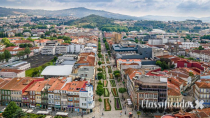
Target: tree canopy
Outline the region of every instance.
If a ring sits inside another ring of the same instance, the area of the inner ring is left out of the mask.
[[[13,101],[11,101],[2,114],[4,116],[2,117],[9,118],[13,118],[14,115],[19,108],[15,102]]]
[[[8,61],[11,57],[12,56],[10,52],[7,50],[5,50],[4,53],[5,58],[7,62],[8,62]]]

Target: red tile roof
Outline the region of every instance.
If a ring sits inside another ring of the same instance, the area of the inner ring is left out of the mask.
[[[23,70],[11,69],[2,69],[0,72],[10,72],[19,73],[25,71]]]

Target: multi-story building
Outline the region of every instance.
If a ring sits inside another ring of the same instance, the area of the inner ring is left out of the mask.
[[[46,55],[55,55],[55,52],[56,46],[45,46],[43,49],[42,47],[41,54]]]
[[[118,68],[118,70],[121,70],[121,68],[122,68],[122,71],[123,69],[127,69],[127,68],[133,68],[128,65],[133,63],[134,64],[134,63],[137,64],[137,66],[133,66],[137,68],[141,68],[141,60],[140,59],[119,59],[117,60],[117,68]],[[123,64],[128,64],[127,67],[125,65],[124,66],[122,66]],[[122,67],[123,67],[123,68]]]
[[[82,44],[70,44],[69,47],[69,51],[71,54],[80,53],[81,49],[85,48],[84,47],[84,45]]]
[[[58,78],[48,78],[50,79],[46,80],[47,81],[44,86],[44,87],[41,92],[41,104],[44,109],[48,108],[48,103],[49,105],[48,98],[52,98],[52,96],[48,96],[48,90],[57,79]],[[50,103],[51,105],[51,102],[55,102],[54,101],[50,101]]]
[[[93,93],[93,86],[87,83],[89,82],[86,81],[72,81],[74,82],[67,83],[62,89],[62,94],[65,93],[67,94],[68,105],[68,109],[69,111],[86,112],[92,112],[93,107],[94,109],[95,102],[94,104]]]
[[[182,102],[183,98],[183,96],[182,96],[180,91],[180,87],[173,84],[169,81],[168,80],[167,86],[168,84],[167,98],[167,102],[172,103],[178,103],[178,104]]]
[[[185,49],[196,48],[200,46],[200,43],[196,42],[181,42],[181,46],[180,44],[179,47]]]
[[[80,66],[78,69],[74,70],[74,74],[72,74],[80,77],[86,79],[86,81],[87,81],[93,84],[96,82],[94,82],[95,78],[95,72],[96,74],[95,70],[96,71],[94,66]]]
[[[80,52],[81,53],[88,53],[92,52],[96,54],[95,55],[97,54],[97,48],[91,47],[84,47],[86,48],[82,48]]]
[[[8,67],[20,70],[26,70],[30,68],[31,67],[30,63],[29,63],[25,61],[17,61],[15,62],[7,63],[2,66],[2,68]]]
[[[8,105],[11,100],[11,96],[13,97],[14,94],[18,96],[20,95],[18,94],[22,95],[22,93],[14,92],[13,91],[11,95],[11,89],[17,84],[19,84],[20,80],[22,80],[22,78],[14,78],[8,82],[5,86],[1,88],[1,95],[2,105]],[[14,98],[15,96],[14,101],[19,103],[20,102],[21,104],[22,99],[21,98],[17,98],[15,95]],[[20,104],[19,104],[20,106],[22,105]],[[13,101],[13,98],[12,99]]]
[[[129,94],[134,105],[135,109],[137,109],[148,100],[150,102],[164,102],[167,98],[167,79],[166,77],[142,75],[139,73],[132,73],[129,77],[127,74],[127,84],[128,94]]]
[[[204,101],[203,105],[206,107],[210,107],[210,81],[209,80],[207,81],[201,81],[203,80],[200,81],[195,83],[194,89],[193,92],[194,90],[194,95],[195,99],[200,101],[203,100]]]
[[[10,79],[0,79],[0,90],[5,86],[8,84],[6,83],[8,83],[12,80]],[[3,91],[0,91],[0,100],[0,105],[2,105],[2,97]]]
[[[61,110],[61,94],[60,90],[63,86],[65,83],[65,81],[63,81],[67,78],[58,78],[52,85],[48,90],[48,107],[50,107],[54,110]]]
[[[31,98],[30,102],[30,106],[34,106],[39,107],[41,106],[41,92],[47,82],[47,80],[43,81],[40,81],[35,83],[35,85],[31,87],[29,91],[30,91],[30,96],[31,94],[30,100]],[[35,103],[34,101],[35,98]]]
[[[60,46],[56,46],[55,51],[56,54],[65,54],[69,52],[69,47],[65,45],[58,45]]]
[[[209,62],[210,60],[210,50],[192,50],[194,51],[190,51],[189,55],[191,56],[189,57],[192,57],[196,59],[198,59],[205,62]]]
[[[20,77],[25,77],[25,70],[9,69],[1,69],[0,72],[0,76],[5,78],[9,78]]]

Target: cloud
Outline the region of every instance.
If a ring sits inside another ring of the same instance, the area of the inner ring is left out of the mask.
[[[53,1],[62,2],[113,2],[113,0],[55,0]]]
[[[129,15],[137,16],[152,15],[175,16],[193,16],[197,17],[204,16],[210,16],[209,11],[210,13],[210,8],[208,5],[210,4],[210,0],[5,0],[0,0],[1,5],[0,6],[9,7],[21,8],[36,9],[56,10],[61,9],[65,9],[79,7],[85,7],[91,9],[103,10],[111,12],[124,14]],[[21,2],[21,4],[17,4],[17,2]]]

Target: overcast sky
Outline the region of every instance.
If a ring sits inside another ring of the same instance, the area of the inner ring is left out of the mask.
[[[65,9],[79,7],[85,7],[90,9],[103,10],[115,13],[117,13],[135,16],[155,15],[170,16],[185,16],[202,17],[206,17],[210,16],[210,0],[0,0],[0,6],[3,7],[21,8],[28,9],[39,9],[52,10]]]

